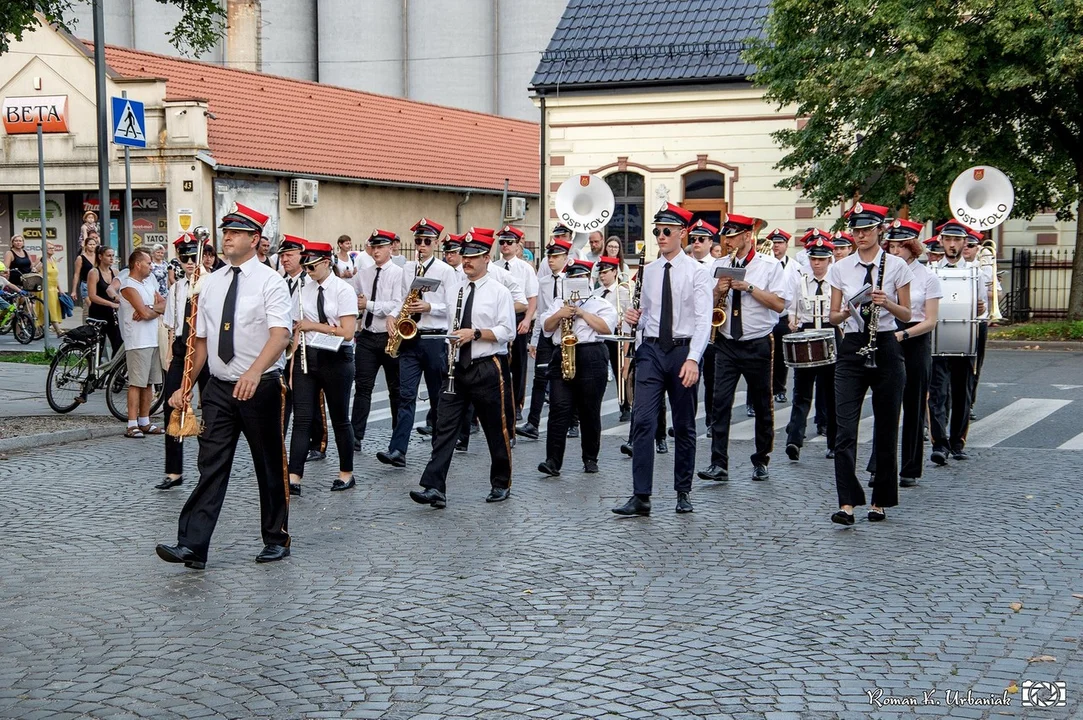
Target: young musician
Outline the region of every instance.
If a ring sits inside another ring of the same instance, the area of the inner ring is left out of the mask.
[[[747,386],[747,401],[755,411],[755,451],[751,457],[753,467],[752,480],[761,481],[769,479],[768,466],[774,438],[774,426],[771,381],[773,348],[771,335],[785,306],[788,295],[783,268],[776,258],[758,254],[753,230],[762,221],[748,216],[729,214],[721,232],[736,251],[732,267],[729,257],[716,260],[715,269],[735,267],[745,269],[744,280],[733,280],[725,275],[718,278],[714,293],[716,305],[725,297],[728,316],[716,335],[716,377],[710,465],[697,474],[703,480],[728,481],[728,449],[733,401],[739,379],[744,378]]]
[[[618,257],[601,256],[597,264],[595,274],[600,285],[595,294],[610,304],[618,314],[619,319],[622,315],[624,310],[630,307],[630,291],[628,286],[619,282],[621,262]],[[630,419],[630,403],[628,402],[627,381],[623,366],[627,364],[627,354],[631,347],[628,343],[621,343],[611,340],[605,342],[610,361],[610,365],[614,383],[625,383],[625,401],[620,407],[621,416]],[[622,320],[617,325],[614,332],[627,336],[630,330]],[[625,345],[625,362],[621,363],[617,344]]]
[[[321,398],[326,399],[339,457],[339,476],[330,487],[333,492],[354,487],[353,466],[353,436],[348,407],[350,386],[354,376],[354,343],[357,315],[357,295],[348,283],[337,276],[333,270],[334,250],[330,243],[306,242],[302,262],[309,280],[300,291],[300,318],[295,324],[295,347],[290,381],[294,395],[295,417],[289,456],[290,483],[300,485],[309,451],[310,431],[315,413],[322,413]],[[330,346],[339,338],[337,347],[322,347],[313,344],[319,335],[327,336]]]
[[[485,502],[502,502],[510,496],[512,464],[510,455],[513,427],[508,423],[507,406],[508,389],[504,371],[496,354],[515,337],[514,308],[511,294],[505,287],[488,275],[493,237],[466,233],[462,247],[463,267],[467,282],[457,290],[454,312],[449,315],[449,332],[457,336],[454,365],[445,387],[434,435],[432,454],[420,480],[423,490],[410,491],[411,500],[440,509],[446,506],[446,480],[457,438],[471,404],[478,413],[491,455],[490,482],[492,488]]]
[[[711,308],[711,277],[705,267],[682,252],[682,245],[693,213],[667,202],[654,217],[654,232],[661,257],[640,270],[644,274],[639,309],[627,309],[624,320],[638,329],[636,350],[635,409],[632,416],[633,472],[634,495],[623,505],[612,510],[619,515],[650,515],[655,453],[651,453],[651,441],[657,430],[659,408],[665,394],[669,395],[673,416],[675,444],[674,485],[677,495],[676,512],[683,513],[693,512],[690,496],[696,449],[695,404],[700,362],[709,337]]]
[[[211,375],[202,398],[204,428],[199,445],[200,479],[180,514],[177,546],[157,545],[156,552],[161,559],[196,569],[205,568],[209,545],[225,496],[238,440],[243,432],[250,449],[259,490],[263,547],[255,562],[275,562],[290,555],[287,482],[282,426],[284,388],[281,374],[292,323],[290,301],[286,283],[277,272],[259,262],[255,249],[268,216],[236,203],[221,222],[223,253],[230,263],[201,281],[193,374],[198,376],[206,363]],[[175,409],[191,402],[189,397],[182,397],[179,390],[169,400]]]
[[[527,307],[524,313],[516,313],[517,333],[510,352],[509,365],[512,377],[513,403],[516,421],[522,419],[528,358],[528,342],[537,309],[539,289],[537,272],[533,266],[518,256],[524,232],[518,228],[507,225],[494,235],[499,244],[500,258],[496,263],[512,274],[523,289],[527,299]]]
[[[711,253],[711,248],[713,244],[720,241],[719,229],[699,218],[689,230],[689,241],[692,245],[692,257],[702,264],[710,271],[714,266],[715,258]],[[715,362],[716,352],[716,346],[709,342],[704,352],[701,366],[705,413],[705,420],[708,434],[712,433],[714,414]]]
[[[810,269],[810,274],[798,273],[792,278],[790,309],[787,323],[792,331],[815,329],[817,315],[820,319],[819,328],[832,329],[829,318],[831,289],[826,277],[832,263],[834,247],[826,232],[814,228],[805,233],[799,242],[804,246]],[[814,395],[833,411],[826,414],[827,458],[833,458],[837,431],[836,417],[833,410],[835,406],[835,364],[794,369],[794,395],[790,418],[786,428],[786,453],[791,461],[798,461],[805,438],[807,420]],[[836,332],[836,348],[841,341],[841,336]],[[776,363],[782,359],[776,354]]]
[[[581,424],[581,437],[584,473],[597,473],[601,434],[600,410],[606,387],[608,351],[598,336],[612,334],[617,324],[616,309],[604,298],[591,295],[589,287],[593,266],[589,261],[575,260],[564,273],[569,281],[579,278],[587,283],[582,300],[549,303],[545,314],[539,320],[553,347],[549,369],[551,402],[547,429],[546,460],[538,465],[538,471],[549,476],[560,476],[573,406],[577,409]],[[575,341],[572,351],[574,359],[574,377],[566,378],[563,373],[565,326],[568,322]]]
[[[835,231],[832,241],[834,246],[834,261],[838,262],[851,255],[854,248],[854,238],[850,233],[843,231]]]
[[[983,285],[982,294],[985,300],[985,312],[979,313],[978,318],[974,372],[970,376],[970,409],[969,418],[972,422],[976,417],[973,409],[977,399],[977,392],[981,373],[984,362],[987,343],[993,283],[996,283],[998,292],[1002,290],[998,279],[993,276],[993,265],[982,265],[978,258],[983,240],[983,234],[976,230],[970,229],[965,247],[963,251],[964,258],[972,265],[979,268],[980,276],[980,281]]]
[[[783,361],[783,337],[790,332],[788,315],[783,311],[779,316],[779,320],[772,333],[773,341],[772,387],[775,403],[787,403],[786,389],[788,380],[788,368]],[[788,289],[792,288],[801,274],[798,264],[790,259],[787,254],[788,246],[792,236],[780,228],[775,228],[766,236],[772,243],[772,254],[782,267],[784,275],[784,286]]]
[[[855,523],[853,507],[865,505],[865,493],[856,475],[856,452],[857,430],[866,393],[871,389],[876,432],[872,451],[876,456],[877,470],[868,519],[873,522],[886,520],[885,509],[898,504],[898,469],[897,460],[898,422],[905,380],[901,350],[895,336],[895,320],[910,322],[910,286],[914,276],[904,262],[880,249],[881,227],[886,218],[887,207],[858,203],[846,214],[857,252],[833,264],[827,275],[831,290],[831,323],[846,329],[838,351],[836,367],[836,410],[838,427],[835,448],[835,471],[839,510],[831,516],[832,522],[849,526]],[[863,290],[869,299],[860,305],[858,316],[852,316],[851,300],[860,297]]]

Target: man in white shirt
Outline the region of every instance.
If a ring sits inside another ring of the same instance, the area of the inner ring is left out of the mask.
[[[496,355],[514,336],[513,304],[510,292],[505,287],[488,276],[493,237],[467,232],[462,246],[463,268],[468,282],[456,292],[454,313],[449,314],[448,331],[457,336],[453,369],[447,380],[435,429],[432,454],[420,480],[421,490],[410,491],[410,498],[416,502],[440,509],[446,507],[446,479],[460,430],[472,404],[480,418],[491,456],[490,479],[491,490],[485,502],[502,502],[510,496],[511,478],[511,441],[514,430],[507,417],[508,393],[504,370]]]
[[[443,231],[443,226],[427,218],[422,218],[411,229],[414,235],[417,258],[406,265],[403,275],[403,296],[405,301],[416,278],[436,279],[440,284],[436,290],[423,293],[407,308],[417,328],[417,335],[412,339],[402,339],[399,351],[399,389],[400,395],[397,424],[393,432],[387,451],[377,452],[377,459],[382,463],[396,467],[405,467],[410,436],[414,426],[418,389],[423,376],[428,392],[430,407],[425,428],[418,428],[422,435],[431,435],[436,423],[444,374],[447,370],[446,344],[442,336],[446,335],[451,292],[457,292],[459,285],[454,269],[434,256],[434,247]]]
[[[974,370],[970,378],[970,400],[971,404],[969,416],[971,421],[976,419],[974,411],[980,377],[984,362],[988,336],[988,326],[993,296],[993,282],[997,284],[998,294],[1002,289],[998,279],[993,277],[993,264],[982,265],[979,259],[979,252],[984,239],[982,233],[970,228],[966,245],[963,250],[963,256],[972,265],[979,268],[980,276],[979,280],[984,287],[981,294],[984,298],[985,312],[979,314],[978,321],[976,343],[977,347]]]
[[[177,546],[157,545],[158,557],[196,569],[204,569],[211,537],[224,499],[239,436],[243,433],[251,451],[259,492],[264,548],[255,559],[260,563],[280,560],[289,555],[287,480],[282,424],[282,373],[293,320],[286,283],[278,273],[259,262],[255,254],[258,238],[269,217],[264,214],[236,203],[221,221],[223,254],[230,264],[201,280],[193,371],[195,377],[207,363],[211,373],[202,402],[204,428],[199,445],[200,480],[181,512]],[[191,399],[176,391],[170,401],[175,408],[188,405]]]
[[[702,219],[698,219],[689,230],[689,243],[692,258],[706,267],[709,271],[714,267],[715,259],[710,250],[715,242],[720,242],[719,229]],[[701,367],[705,412],[705,419],[708,435],[712,432],[713,421],[715,376],[715,345],[709,342],[704,352]]]
[[[355,353],[355,385],[351,421],[354,431],[354,451],[361,452],[371,406],[371,397],[379,369],[383,369],[388,389],[393,429],[397,426],[398,411],[400,406],[399,361],[385,353],[389,333],[394,325],[404,297],[402,267],[392,261],[391,249],[398,236],[393,232],[376,228],[367,240],[375,262],[373,267],[360,269],[349,281],[357,294],[359,315],[357,326]]]
[[[667,202],[654,216],[654,232],[661,257],[640,270],[643,274],[640,308],[625,311],[625,322],[638,326],[636,356],[635,404],[632,416],[633,474],[634,495],[623,505],[612,510],[619,515],[650,515],[653,480],[654,453],[651,446],[658,424],[658,409],[667,393],[672,407],[675,443],[674,488],[677,494],[676,513],[693,512],[690,495],[696,452],[695,405],[700,362],[708,340],[711,314],[711,280],[706,268],[682,252],[682,242],[692,221],[692,212]]]
[[[620,258],[603,256],[599,260],[596,273],[599,283],[596,295],[610,304],[622,319],[624,310],[631,307],[630,297],[631,293],[629,286],[618,281],[621,263]],[[610,340],[605,340],[609,356],[613,379],[618,389],[618,399],[622,401],[620,405],[621,422],[630,421],[630,393],[627,387],[627,375],[624,370],[631,347],[629,343]],[[630,328],[621,320],[615,329],[613,334],[630,335]]]
[[[496,263],[512,274],[523,289],[527,299],[527,308],[524,313],[516,315],[517,330],[515,340],[511,347],[510,366],[513,388],[513,405],[515,419],[521,421],[524,402],[528,357],[528,343],[538,304],[538,277],[536,271],[532,265],[519,257],[517,253],[524,234],[522,230],[509,225],[501,229],[496,235],[501,257]]]
[[[790,333],[787,313],[783,312],[779,316],[779,320],[772,334],[774,345],[774,356],[772,379],[772,387],[775,403],[787,403],[787,398],[786,390],[788,378],[788,368],[782,360],[783,356],[783,337]],[[783,282],[787,290],[792,287],[795,282],[795,276],[800,274],[797,263],[791,260],[787,254],[788,246],[792,236],[780,228],[775,228],[767,235],[767,239],[771,240],[773,257],[782,265],[784,275]]]
[[[128,426],[125,437],[134,438],[163,434],[164,430],[150,422],[149,414],[154,384],[162,383],[162,370],[158,350],[158,318],[165,313],[165,301],[158,293],[158,284],[151,274],[152,257],[145,249],[137,249],[129,257],[129,274],[122,284],[119,315],[122,336],[124,340],[129,383],[127,396],[128,412]]]
[[[747,401],[755,410],[755,451],[751,457],[753,468],[752,480],[767,480],[769,476],[767,469],[774,438],[773,406],[771,393],[772,333],[784,308],[788,294],[781,265],[775,258],[757,254],[753,230],[763,222],[757,218],[730,213],[721,229],[727,243],[736,250],[732,266],[728,256],[716,260],[714,270],[744,269],[743,279],[738,280],[724,274],[719,276],[715,290],[715,306],[721,301],[727,308],[726,319],[716,336],[716,375],[710,465],[697,474],[703,480],[728,481],[728,449],[733,401],[738,381],[743,377],[747,386]]]
[[[604,233],[600,231],[594,231],[589,234],[587,244],[578,249],[578,258],[591,263],[592,267],[602,255],[604,247]]]

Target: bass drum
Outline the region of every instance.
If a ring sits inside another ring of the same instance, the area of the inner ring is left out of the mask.
[[[835,331],[831,329],[811,329],[786,335],[782,337],[784,361],[787,367],[800,368],[818,367],[835,363],[837,355]]]
[[[939,303],[938,321],[933,331],[932,348],[932,356],[976,356],[978,329],[977,311],[979,272],[978,267],[952,268],[940,267],[936,272],[942,283],[943,295]]]

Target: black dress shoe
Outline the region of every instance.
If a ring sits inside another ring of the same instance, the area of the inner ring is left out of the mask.
[[[494,487],[484,501],[490,503],[502,502],[510,497],[510,488],[496,488]]]
[[[306,458],[305,463],[309,462],[323,460],[326,458],[326,454],[327,453],[312,449],[314,450],[310,450]]]
[[[354,445],[354,453],[358,453],[362,452],[362,441],[360,440],[356,440],[355,438]]]
[[[798,461],[800,458],[800,452],[801,448],[797,445],[793,443],[789,443],[786,447],[786,453],[788,457],[791,461]]]
[[[255,562],[260,563],[265,563],[278,561],[290,556],[290,547],[281,545],[270,545],[265,545],[263,550],[255,557]]]
[[[516,426],[515,431],[517,435],[536,440],[539,438],[539,429],[533,424],[529,422]]]
[[[870,510],[867,515],[867,519],[871,522],[878,522],[886,520],[886,514],[882,511]]]
[[[539,472],[552,477],[556,477],[560,476],[560,472],[557,468],[555,462],[549,459],[547,459],[536,466]]]
[[[412,500],[417,503],[430,506],[437,509],[442,509],[446,507],[446,495],[435,488],[426,488],[423,490],[416,490],[410,491],[409,495]]]
[[[459,452],[468,452],[468,442],[461,439],[456,442],[455,450]]]
[[[619,418],[619,422],[623,423],[630,421],[630,410],[626,409],[621,409]]]
[[[901,477],[899,483],[900,487],[904,487],[908,488],[918,486],[918,481],[913,478]]]
[[[423,436],[431,436],[433,433],[433,427],[427,424],[426,425],[416,428],[417,433]]]
[[[667,430],[668,437],[672,438],[675,437],[674,432],[674,428],[670,426]]]
[[[972,421],[976,421],[977,417],[973,409],[972,408],[969,412],[969,420]]]
[[[854,515],[841,510],[832,514],[831,521],[834,523],[846,526],[850,526],[854,525],[855,521]]]
[[[634,494],[624,505],[612,509],[613,513],[624,516],[632,516],[636,515],[645,516],[649,516],[651,511],[650,498],[642,499]]]
[[[515,415],[515,420],[518,422],[522,422],[522,409],[517,409]]]
[[[567,438],[580,438],[580,431],[579,426],[575,425],[570,427],[567,432]]]
[[[787,396],[785,392],[775,393],[774,399],[776,403],[787,403]]]
[[[469,432],[471,435],[479,433],[481,429],[479,422],[474,422],[470,424],[470,428]]]
[[[664,454],[668,453],[668,445],[666,440],[662,439],[656,441],[656,454]]]
[[[834,449],[829,449],[826,454],[825,457],[828,459],[833,459],[837,456]]]
[[[180,485],[183,484],[183,476],[174,479],[167,476],[162,481],[162,482],[155,486],[155,489],[162,490],[167,490]]]
[[[969,455],[964,449],[960,449],[960,450],[952,452],[952,457],[954,460],[961,461],[969,460]]]
[[[752,475],[752,480],[757,481],[765,481],[769,479],[769,474],[766,466],[762,465],[756,465]]]
[[[626,442],[621,445],[620,450],[621,453],[629,457],[633,457],[633,448],[631,443]]]
[[[167,562],[174,563],[182,563],[187,567],[195,569],[205,569],[205,559],[197,556],[194,551],[182,545],[170,546],[163,544],[156,545],[156,553],[158,557]]]
[[[875,475],[870,474],[870,478],[868,482],[868,487],[873,488],[875,487]]]
[[[817,424],[817,436],[827,436],[827,428],[825,424]]]
[[[754,407],[750,405],[746,405],[746,413],[747,417],[755,417],[755,411]]]
[[[302,495],[302,488],[299,483],[289,482],[289,495],[292,497],[296,497]]]
[[[585,460],[584,463],[584,473],[591,474],[595,474],[599,472],[599,470],[597,462],[593,460]]]
[[[693,512],[693,506],[690,501],[689,492],[678,492],[677,497],[677,501],[675,511],[680,514]]]
[[[937,465],[941,466],[946,465],[947,456],[946,452],[938,449],[934,449],[931,454],[931,461]]]
[[[704,470],[699,471],[697,474],[700,479],[718,481],[728,481],[728,470],[717,465],[712,464]]]
[[[406,456],[400,450],[393,450],[389,452],[379,451],[376,454],[378,461],[384,464],[393,466],[394,467],[406,467]]]
[[[355,479],[352,475],[349,480],[345,482],[340,479],[336,479],[332,484],[331,491],[342,491],[355,487]]]

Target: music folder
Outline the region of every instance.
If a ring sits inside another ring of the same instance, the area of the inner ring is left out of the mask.
[[[438,278],[430,277],[416,277],[411,284],[410,290],[417,290],[422,294],[428,292],[432,292],[440,288],[441,282]]]
[[[716,279],[725,277],[731,280],[743,281],[745,278],[747,268],[719,267],[714,268],[714,276]]]
[[[865,330],[865,320],[861,317],[860,310],[860,306],[864,304],[872,302],[872,294],[873,286],[870,284],[866,284],[854,295],[848,299],[847,303],[851,312],[851,316],[857,319],[862,325],[862,330]]]

